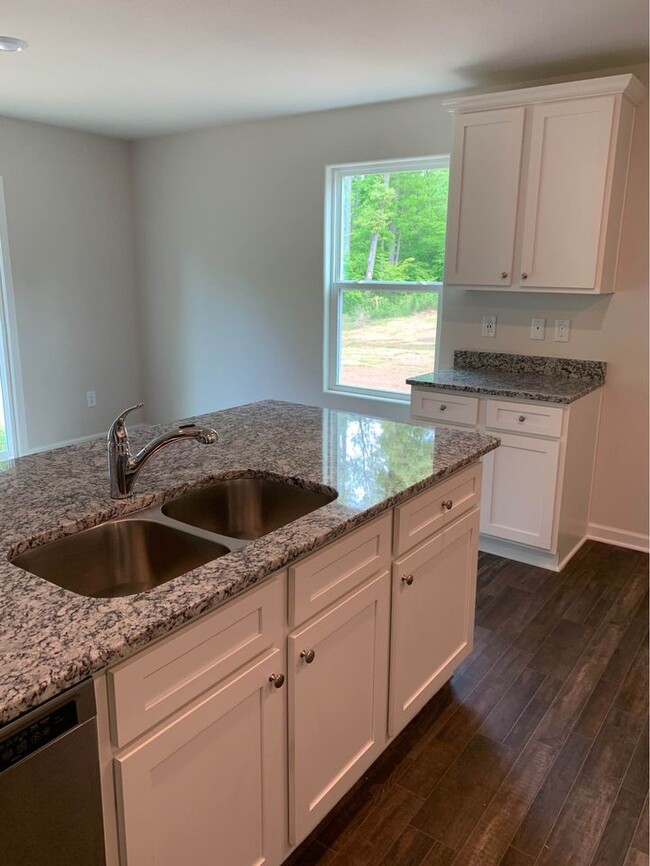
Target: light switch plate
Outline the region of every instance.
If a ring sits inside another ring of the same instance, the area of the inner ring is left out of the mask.
[[[531,321],[530,340],[544,340],[545,332],[545,318],[534,318]]]

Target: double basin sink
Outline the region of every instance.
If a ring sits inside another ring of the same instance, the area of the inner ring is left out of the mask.
[[[81,595],[104,598],[127,596],[148,590],[242,547],[246,544],[307,514],[334,500],[337,494],[318,492],[276,480],[246,477],[225,480],[181,496],[159,507],[148,509],[132,516],[114,520],[25,552],[15,557],[11,563],[52,583]]]

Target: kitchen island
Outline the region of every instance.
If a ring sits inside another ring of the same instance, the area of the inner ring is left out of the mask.
[[[359,415],[273,401],[267,401],[208,414],[192,420],[214,427],[220,436],[216,445],[185,444],[162,451],[145,469],[130,500],[114,500],[109,497],[105,437],[8,462],[0,474],[0,520],[3,528],[0,561],[0,723],[4,723],[136,651],[263,580],[287,564],[360,525],[473,462],[499,445],[497,439],[468,431],[455,431],[400,424]],[[289,478],[295,483],[317,490],[337,491],[338,497],[331,503],[225,557],[213,561],[148,592],[117,599],[90,598],[71,593],[12,565],[9,560],[22,551],[165,501],[220,479],[244,475]],[[141,445],[166,427],[133,427],[133,440]]]

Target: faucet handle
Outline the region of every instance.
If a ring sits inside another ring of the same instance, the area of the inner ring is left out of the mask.
[[[126,422],[126,416],[144,406],[144,401],[137,404],[124,410],[113,422],[108,432],[108,441],[118,445],[127,439]]]

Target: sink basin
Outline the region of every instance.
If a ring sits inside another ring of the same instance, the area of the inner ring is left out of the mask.
[[[127,596],[153,588],[210,561],[231,552],[228,547],[149,520],[130,519],[112,521],[25,552],[14,558],[13,564],[68,590],[90,597],[110,597]]]
[[[278,481],[258,478],[238,478],[219,482],[209,487],[184,495],[164,505],[161,510],[166,516],[198,528],[229,537],[249,540],[256,539],[305,515],[334,500],[337,495],[317,492]]]

